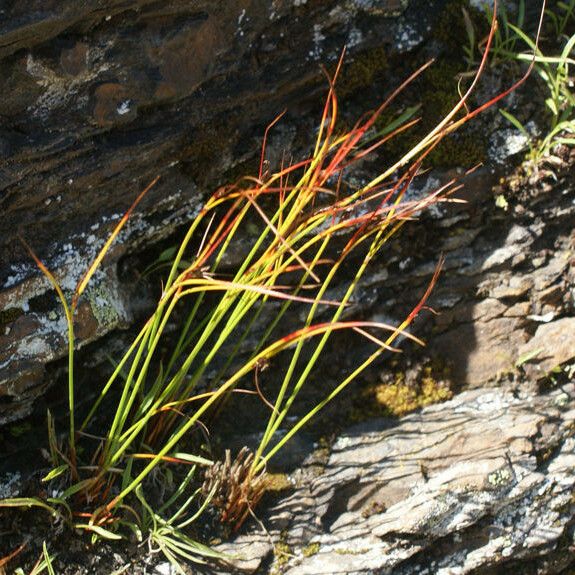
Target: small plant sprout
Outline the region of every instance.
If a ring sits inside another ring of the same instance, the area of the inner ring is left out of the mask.
[[[536,160],[551,155],[555,147],[559,145],[575,146],[575,93],[573,87],[572,67],[575,63],[573,56],[575,45],[575,35],[567,40],[559,56],[555,57],[545,56],[538,47],[536,42],[530,39],[523,31],[518,28],[511,26],[516,36],[526,43],[533,54],[520,53],[516,55],[518,61],[533,61],[538,75],[543,81],[547,91],[547,97],[545,102],[550,118],[549,126],[543,138],[537,142],[531,144],[531,156]],[[525,127],[507,111],[504,115],[519,129],[527,136],[529,136]]]
[[[550,19],[554,26],[555,34],[558,39],[561,39],[565,34],[567,26],[575,23],[575,0],[568,0],[567,2],[559,1],[557,2],[555,10],[548,9],[545,13],[548,18]]]
[[[515,22],[514,25],[519,28],[523,28],[525,21],[525,0],[520,0],[511,14],[507,5],[503,3],[500,9],[492,8],[488,2],[482,2],[482,8],[488,23],[496,22],[494,33],[478,39],[478,31],[469,11],[462,5],[461,10],[468,43],[462,47],[465,61],[470,69],[477,65],[479,56],[485,52],[488,41],[491,35],[491,44],[489,48],[489,66],[494,68],[515,60],[516,49],[519,39],[510,28],[512,15]]]
[[[106,254],[129,218],[134,209],[145,195],[157,182],[159,178],[156,178],[148,187],[143,190],[120,220],[100,251],[77,284],[69,302],[57,280],[38,257],[25,240],[21,238],[22,242],[36,263],[38,267],[53,286],[63,307],[68,328],[68,388],[69,410],[69,456],[64,458],[72,474],[73,478],[77,479],[78,475],[76,467],[76,435],[75,412],[74,365],[75,336],[74,329],[74,316],[78,306],[80,298],[85,290],[94,274],[99,267]],[[52,457],[56,455],[57,450],[52,440],[50,444]],[[49,415],[49,431],[52,431],[52,420]],[[51,437],[55,436],[50,432]],[[60,451],[59,455],[64,456]]]
[[[493,40],[493,44],[490,50],[491,58],[490,57],[491,66],[493,67],[503,62],[513,60],[518,50],[516,50],[519,39],[514,32],[514,28],[522,29],[525,23],[525,0],[519,0],[515,14],[515,23],[511,22],[510,15],[504,3],[502,5],[499,16],[497,20],[497,24]],[[492,21],[494,14],[488,3],[484,3],[484,7],[488,21]],[[480,49],[485,44],[485,40],[481,42]]]
[[[560,54],[556,56],[546,56],[539,47],[540,21],[536,39],[530,38],[523,29],[525,21],[525,1],[521,0],[518,4],[514,24],[504,7],[501,11],[490,52],[491,67],[506,62],[528,62],[535,70],[547,91],[545,103],[549,116],[549,124],[540,138],[535,137],[530,129],[508,110],[501,110],[501,114],[518,130],[529,144],[528,159],[537,162],[544,160],[559,161],[553,155],[554,149],[560,145],[574,146],[575,142],[575,94],[573,88],[572,66],[575,62],[573,56],[575,45],[575,36],[566,36],[565,31],[568,25],[574,21],[575,1],[558,2],[553,10],[543,7],[544,13],[553,23],[557,41],[562,47]],[[475,29],[467,12],[464,9],[464,19],[469,42],[468,46],[464,47],[467,61],[471,63],[475,54]],[[493,15],[488,5],[485,5],[487,16],[491,19]],[[527,45],[529,52],[521,52],[521,45]]]
[[[344,54],[331,78],[315,141],[309,156],[274,168],[266,158],[266,141],[270,125],[264,136],[259,173],[217,190],[194,218],[180,244],[159,263],[172,262],[155,309],[118,363],[82,422],[76,423],[73,380],[74,316],[80,296],[137,203],[155,181],[146,188],[116,228],[68,301],[57,280],[31,251],[36,263],[58,292],[68,323],[70,368],[68,385],[70,418],[67,448],[58,445],[51,418],[49,439],[54,468],[46,479],[62,491],[54,504],[39,498],[9,500],[9,505],[38,505],[53,511],[56,502],[67,521],[90,534],[93,540],[131,536],[148,544],[151,552],[161,551],[176,567],[181,560],[205,561],[218,555],[183,533],[209,505],[218,509],[220,517],[238,527],[250,514],[264,490],[266,465],[302,427],[384,353],[397,350],[398,338],[422,344],[408,329],[422,311],[441,270],[442,258],[420,300],[399,325],[351,318],[352,304],[365,275],[393,236],[432,205],[456,201],[452,193],[461,187],[456,179],[413,201],[407,193],[429,154],[445,137],[517,88],[530,71],[510,88],[472,110],[468,99],[485,67],[494,36],[497,5],[495,1],[491,30],[472,85],[449,114],[403,156],[360,187],[353,187],[346,178],[354,164],[417,122],[411,113],[373,140],[375,121],[431,63],[426,63],[397,87],[377,109],[360,120],[346,133],[337,132],[338,104],[336,85]],[[220,463],[199,446],[218,407],[243,395],[258,397],[268,414],[260,444],[252,451],[242,450],[235,458],[228,452]],[[365,342],[366,356],[325,388],[323,397],[309,410],[292,418],[296,399],[317,376],[319,361],[338,333],[350,331]],[[226,260],[234,245],[243,243],[248,226],[254,238],[231,275]],[[166,336],[177,318],[181,329],[175,343]],[[265,377],[273,371],[274,385]]]
[[[55,571],[53,567],[53,561],[56,555],[50,555],[45,540],[42,546],[42,553],[28,574],[26,574],[22,568],[16,568],[14,572],[15,575],[39,575],[45,572],[49,575],[55,575]],[[0,569],[3,574],[4,572],[4,566],[21,552],[25,546],[25,543],[16,550],[16,551],[0,561]]]

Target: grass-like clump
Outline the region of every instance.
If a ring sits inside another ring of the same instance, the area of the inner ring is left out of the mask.
[[[190,537],[190,527],[208,507],[215,505],[220,518],[239,527],[250,514],[265,489],[266,464],[308,422],[386,351],[397,351],[398,337],[421,343],[407,328],[422,310],[439,273],[442,258],[438,255],[436,272],[416,307],[397,325],[348,317],[359,285],[392,236],[431,205],[447,201],[460,184],[454,180],[418,199],[409,199],[408,190],[441,140],[514,89],[521,81],[473,111],[465,106],[486,62],[491,34],[476,77],[454,107],[411,149],[369,181],[353,189],[345,177],[355,163],[418,122],[411,114],[398,117],[384,129],[376,122],[403,90],[432,63],[427,63],[408,78],[379,107],[342,134],[336,128],[338,113],[336,82],[342,60],[331,78],[313,149],[307,158],[282,164],[273,172],[266,161],[266,130],[258,173],[217,190],[206,202],[176,249],[156,308],[101,389],[99,396],[83,421],[77,420],[74,373],[75,313],[87,285],[148,186],[133,204],[71,295],[65,292],[46,266],[29,250],[58,294],[67,318],[69,347],[69,424],[65,441],[60,441],[50,414],[48,420],[51,471],[43,478],[48,495],[0,501],[0,507],[41,507],[70,526],[88,533],[93,541],[130,537],[148,544],[150,551],[162,551],[179,570],[181,559],[200,562],[220,557],[216,552]],[[218,462],[191,439],[206,432],[210,416],[225,401],[233,401],[236,394],[257,396],[268,413],[260,443],[254,451],[243,450]],[[312,408],[294,418],[288,417],[301,391],[314,382],[314,370],[337,332],[348,331],[363,339],[366,355],[330,386]],[[235,243],[244,241],[248,227],[253,240],[238,268],[230,275],[225,259]],[[164,348],[170,326],[185,313],[176,342],[167,355]],[[273,386],[262,374],[272,364]],[[245,350],[255,333],[258,343]]]

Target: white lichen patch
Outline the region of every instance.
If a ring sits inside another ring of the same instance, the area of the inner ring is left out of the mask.
[[[178,571],[171,563],[166,561],[159,564],[154,567],[153,573],[156,575],[175,575]]]
[[[356,426],[336,439],[323,473],[286,500],[286,508],[297,501],[297,511],[289,526],[292,555],[284,571],[287,575],[311,575],[315,573],[396,573],[404,575],[454,575],[498,568],[508,557],[527,562],[532,557],[538,560],[542,551],[562,549],[568,554],[573,516],[573,490],[575,486],[575,438],[570,437],[575,414],[554,408],[554,397],[568,394],[571,407],[574,401],[575,385],[568,383],[565,389],[542,395],[526,393],[512,394],[501,389],[465,391],[452,400],[404,417],[391,427]],[[553,452],[542,466],[536,455],[536,450],[550,448]],[[338,510],[326,529],[320,523],[333,508]],[[430,463],[425,478],[418,469],[417,461]],[[317,518],[317,530],[309,531],[310,518]],[[435,553],[436,543],[441,540],[442,553]],[[301,551],[307,548],[314,551],[307,556]],[[299,532],[304,532],[304,541],[299,542]],[[285,517],[282,513],[281,526],[285,528]],[[378,493],[376,501],[368,494]]]
[[[36,357],[40,359],[47,359],[51,351],[51,348],[45,340],[44,340],[39,333],[40,337],[29,337],[22,340],[19,344],[16,350],[16,355],[21,358],[26,357]]]
[[[131,104],[131,100],[125,100],[120,103],[117,107],[116,111],[119,115],[123,115],[128,114],[131,110],[130,106]]]
[[[309,52],[309,57],[314,60],[318,60],[322,57],[323,51],[323,41],[325,40],[325,36],[322,32],[322,28],[320,24],[314,24],[313,31],[312,39],[313,43],[313,48]]]
[[[29,273],[31,266],[23,264],[12,264],[10,267],[10,275],[8,275],[3,285],[3,289],[7,289],[11,287],[20,283]]]
[[[19,491],[22,478],[20,472],[16,472],[14,473],[9,473],[5,475],[0,478],[0,499],[4,499],[16,497],[19,495]]]
[[[493,133],[490,139],[488,149],[488,155],[491,160],[498,164],[503,164],[512,156],[519,153],[527,151],[529,146],[529,137],[523,133],[514,128],[510,127],[498,131]],[[533,122],[529,122],[525,127],[531,138],[537,136],[537,128]]]
[[[330,10],[328,14],[328,22],[341,24],[349,22],[352,18],[353,13],[350,13],[350,10],[344,8],[343,6],[339,5]]]
[[[246,10],[244,7],[240,13],[238,17],[236,34],[241,37],[244,36],[245,30],[244,32],[243,25],[248,22],[248,18],[246,16]]]
[[[55,108],[70,104],[78,94],[83,86],[88,82],[95,79],[102,73],[107,71],[109,67],[104,58],[104,51],[97,49],[89,48],[86,55],[86,68],[79,76],[71,77],[62,74],[51,68],[39,59],[35,58],[32,54],[28,54],[26,62],[26,70],[44,90],[35,103],[29,107],[29,111],[34,117],[43,116]],[[76,108],[80,107],[83,103],[79,98],[76,102]]]
[[[45,262],[51,271],[56,272],[58,280],[64,290],[72,293],[87,267],[95,258],[106,241],[106,237],[99,237],[94,234],[81,233],[70,236],[65,244],[52,246],[49,251],[50,255]],[[117,242],[130,242],[134,236],[139,237],[143,235],[148,239],[152,239],[160,227],[165,227],[165,232],[192,219],[199,213],[201,206],[199,202],[181,202],[181,189],[159,200],[156,204],[156,209],[170,212],[157,228],[150,226],[146,220],[147,215],[133,214],[128,221]],[[19,263],[11,265],[7,276],[0,289],[7,290],[21,283],[28,278],[38,275],[38,269],[31,257],[29,263]],[[30,287],[24,299],[14,299],[9,304],[14,307],[24,307],[30,299],[45,292],[50,285],[47,279],[39,278],[34,287]],[[106,227],[104,231],[111,232],[110,224],[118,221],[124,214],[114,213],[102,216],[100,220],[90,225],[89,229],[92,233]],[[178,206],[177,212],[169,211]]]
[[[373,14],[387,16],[399,16],[406,8],[409,0],[399,0],[399,2],[391,0],[351,0],[348,4],[359,10],[365,11]]]
[[[44,363],[62,356],[67,352],[67,325],[63,309],[54,294],[52,310],[30,312],[35,308],[30,304],[34,298],[53,293],[53,287],[37,268],[31,257],[29,262],[13,265],[1,287],[4,291],[6,308],[19,308],[29,315],[25,320],[30,330],[27,335],[16,340],[6,342],[4,351],[11,358],[0,366],[1,371],[18,369],[20,362]],[[122,217],[121,212],[102,217],[84,232],[69,236],[65,243],[53,246],[46,251],[51,255],[43,257],[45,264],[54,275],[62,288],[67,301],[71,301],[77,285],[100,251],[113,227]],[[108,269],[97,269],[79,303],[88,303],[91,314],[97,323],[95,330],[92,326],[79,345],[86,343],[120,325],[125,325],[130,318],[130,304],[125,293],[118,284],[114,268],[114,262],[108,262]],[[123,242],[135,249],[138,245],[146,244],[164,237],[176,227],[193,219],[202,207],[198,201],[181,201],[181,189],[155,203],[154,209],[167,214],[153,227],[147,221],[148,215],[136,214],[131,217],[111,249],[119,255],[123,252],[116,247]],[[9,325],[3,332],[9,339]]]
[[[365,10],[373,9],[375,4],[376,4],[380,3],[376,0],[352,0],[352,2],[351,3],[360,9]]]
[[[411,50],[420,44],[423,40],[423,36],[413,27],[408,24],[404,24],[398,28],[395,38],[395,44],[399,52],[403,52]]]
[[[352,27],[348,35],[347,42],[347,48],[353,48],[361,44],[363,40],[363,36],[361,31],[357,27]]]
[[[441,187],[441,181],[433,177],[429,177],[423,180],[415,180],[409,187],[404,197],[404,201],[401,203],[414,202],[421,202],[428,198]],[[443,215],[445,211],[440,203],[433,203],[424,209],[425,212],[435,219],[439,219]],[[414,214],[416,217],[422,214],[422,210]]]

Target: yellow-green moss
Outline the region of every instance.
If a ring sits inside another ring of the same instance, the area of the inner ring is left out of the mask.
[[[424,72],[421,96],[423,107],[434,111],[432,113],[442,117],[449,113],[460,98],[459,92],[457,87],[459,75],[464,71],[463,63],[459,61],[441,60]]]
[[[399,416],[430,404],[446,400],[452,398],[452,393],[449,389],[439,385],[432,379],[425,378],[422,383],[420,389],[415,389],[402,383],[398,383],[389,385],[383,384],[378,386],[375,390],[375,399],[378,404],[385,408],[393,415]]]
[[[412,148],[447,115],[458,104],[460,97],[457,87],[459,75],[465,70],[465,63],[443,59],[424,72],[417,85],[418,89],[416,94],[412,94],[406,104],[421,104],[420,116],[422,120],[414,128],[391,139],[381,150],[395,160],[402,156]],[[471,126],[466,126],[454,134],[446,137],[429,155],[426,160],[433,167],[451,168],[456,167],[471,167],[486,160],[487,152],[484,138],[479,137],[478,128]],[[376,129],[382,129],[392,121],[397,114],[397,110],[385,110],[376,123]],[[458,116],[463,116],[464,110]]]
[[[463,47],[467,45],[468,41],[462,8],[469,15],[476,33],[476,42],[488,32],[486,17],[482,13],[470,6],[468,0],[450,0],[442,10],[431,32],[431,37],[438,42],[441,52],[436,62],[421,75],[406,91],[401,101],[403,105],[421,104],[420,116],[422,120],[414,128],[390,140],[381,150],[392,160],[397,160],[411,149],[457,105],[460,99],[460,92],[464,92],[467,87],[463,81],[458,91],[458,84],[463,74],[467,72],[469,67]],[[479,137],[479,127],[475,124],[464,127],[455,134],[447,137],[426,157],[426,163],[432,167],[450,168],[455,167],[471,167],[486,160],[487,152],[484,138]],[[397,113],[396,109],[385,110],[376,124],[377,129],[384,128]],[[418,66],[415,59],[411,68]],[[463,115],[466,110],[461,110],[459,117]]]
[[[386,416],[393,416],[398,417],[428,405],[450,399],[454,394],[444,378],[446,377],[445,370],[440,374],[436,366],[429,365],[423,368],[419,376],[415,382],[406,383],[403,372],[397,372],[394,377],[394,381],[372,385],[363,391],[352,413],[352,419],[358,421],[369,417]]]
[[[478,10],[470,5],[469,0],[450,0],[443,8],[437,22],[432,31],[432,37],[435,39],[444,47],[446,51],[458,54],[463,52],[462,47],[468,44],[469,41],[464,20],[463,9],[467,12],[474,27],[475,31],[476,41],[478,41],[488,33],[489,29],[485,16]]]
[[[221,155],[223,144],[226,140],[225,135],[215,127],[210,126],[195,135],[192,141],[181,150],[181,158],[186,164],[189,170],[196,175],[206,170],[206,166],[210,166],[214,163],[214,159]]]
[[[459,75],[463,72],[465,68],[462,61],[458,62],[442,60],[425,72],[421,95],[421,100],[423,108],[422,131],[427,132],[452,111],[460,99],[460,94],[457,88]],[[429,154],[428,161],[435,167],[469,167],[486,160],[486,150],[484,138],[480,138],[472,127],[466,127],[456,133],[447,137]],[[463,115],[464,111],[460,111],[459,116]],[[463,85],[460,90],[466,90]]]
[[[290,482],[287,475],[283,473],[267,473],[266,476],[266,486],[265,488],[267,492],[277,493],[292,489],[293,489],[293,485]]]
[[[318,553],[320,549],[320,543],[318,542],[313,542],[315,543],[311,543],[305,547],[302,551],[303,556],[306,557],[310,557]]]
[[[292,550],[290,546],[284,541],[279,541],[274,547],[275,561],[278,566],[285,565],[289,560],[289,558],[292,554]]]
[[[218,166],[221,159],[223,150],[229,148],[230,144],[236,141],[237,137],[236,129],[238,120],[232,115],[225,118],[216,118],[195,132],[189,142],[181,148],[180,159],[185,169],[195,178],[201,179],[207,176],[211,170]],[[240,176],[247,175],[241,172]]]
[[[341,555],[352,555],[354,556],[359,555],[363,555],[369,552],[369,549],[365,548],[363,549],[341,548],[337,548],[339,549],[335,549],[335,553]]]
[[[459,133],[447,137],[432,151],[428,157],[431,164],[435,167],[463,167],[468,168],[485,161],[487,152],[484,142],[472,134],[463,134]]]
[[[274,546],[274,561],[273,566],[270,572],[270,575],[279,575],[281,572],[283,567],[288,563],[290,558],[293,557],[293,551],[287,542],[287,532],[281,532],[279,541]]]
[[[379,514],[386,512],[386,507],[384,503],[376,501],[373,501],[369,506],[362,511],[362,517],[366,518]]]
[[[364,88],[371,88],[377,76],[385,70],[388,66],[388,62],[386,52],[384,47],[381,46],[361,52],[354,56],[353,61],[345,63],[337,80],[336,89],[338,96],[343,99],[355,93]]]
[[[12,424],[9,429],[11,435],[16,438],[21,437],[32,431],[32,427],[31,423],[27,422],[22,422],[24,423]]]

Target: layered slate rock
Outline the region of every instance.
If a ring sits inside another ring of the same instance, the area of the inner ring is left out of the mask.
[[[4,2],[0,7],[0,243],[0,424],[29,413],[33,399],[42,393],[44,365],[66,353],[62,310],[19,239],[25,239],[60,280],[68,296],[121,215],[144,187],[158,175],[162,178],[150,192],[96,276],[77,319],[79,343],[91,341],[114,328],[130,322],[140,287],[118,280],[117,264],[122,256],[169,235],[193,215],[206,193],[237,177],[227,171],[257,154],[265,126],[287,106],[297,115],[305,114],[310,99],[317,103],[326,84],[319,65],[336,61],[347,41],[350,54],[377,45],[396,53],[402,46],[397,42],[406,26],[412,31],[409,48],[422,41],[426,24],[416,6],[404,12],[408,3],[398,0],[375,2],[305,2],[286,0],[165,0],[87,0]]]
[[[551,370],[575,357],[575,268],[573,226],[575,215],[575,188],[572,183],[573,168],[568,168],[556,182],[541,175],[531,179],[514,176],[502,187],[497,181],[497,171],[484,168],[462,180],[464,187],[457,197],[467,203],[441,207],[437,211],[422,215],[420,223],[409,226],[391,249],[384,269],[367,279],[357,299],[358,306],[399,322],[423,294],[441,254],[445,257],[442,274],[428,302],[437,314],[422,314],[412,328],[429,343],[425,351],[449,370],[455,386],[478,387],[510,375],[520,366],[534,380],[545,377]],[[458,174],[451,171],[436,174],[426,186],[439,186]],[[497,198],[507,198],[506,209],[497,206]]]
[[[559,573],[572,563],[573,530],[575,514],[575,438],[572,431],[575,418],[575,384],[571,383],[546,394],[514,393],[500,389],[468,391],[443,404],[432,406],[397,421],[377,420],[351,428],[337,438],[321,475],[307,479],[271,511],[265,524],[270,536],[258,529],[221,548],[236,556],[228,569],[249,572],[279,572],[291,575],[392,573],[396,575],[490,573]],[[275,563],[269,564],[275,546]]]
[[[349,62],[361,64],[340,86],[341,94],[366,81],[375,105],[406,75],[391,69],[377,75],[366,63],[384,58],[398,65],[407,58],[397,56],[425,46],[425,57],[440,49],[436,38],[428,43],[431,26],[445,4],[442,0],[322,1],[265,0],[195,1],[108,0],[47,2],[41,0],[0,6],[0,74],[3,90],[0,117],[0,424],[26,415],[46,387],[45,364],[66,354],[65,326],[59,302],[18,238],[25,239],[62,283],[68,297],[111,230],[139,192],[159,174],[160,180],[140,205],[83,297],[76,323],[79,346],[94,340],[113,329],[129,325],[148,294],[135,273],[120,273],[118,261],[170,235],[191,219],[206,194],[250,171],[266,125],[287,107],[286,126],[270,139],[270,157],[293,151],[297,138],[303,154],[317,124],[308,114],[322,99],[326,84],[319,65],[333,66],[347,43]],[[500,130],[503,118],[493,122],[492,157],[485,168],[464,179],[465,190],[459,195],[469,202],[445,207],[411,224],[362,285],[353,312],[401,322],[425,290],[440,253],[447,255],[444,271],[430,303],[440,315],[435,319],[423,314],[412,328],[428,339],[430,353],[448,365],[455,384],[477,386],[510,371],[526,353],[539,365],[538,375],[573,356],[567,333],[560,355],[550,345],[538,356],[528,344],[540,325],[574,316],[572,236],[573,190],[570,177],[532,196],[520,190],[506,192],[508,211],[496,207],[494,187],[501,172],[492,171],[501,157]],[[411,193],[426,193],[460,173],[451,169],[417,181]],[[377,163],[361,167],[350,179],[372,178]]]

